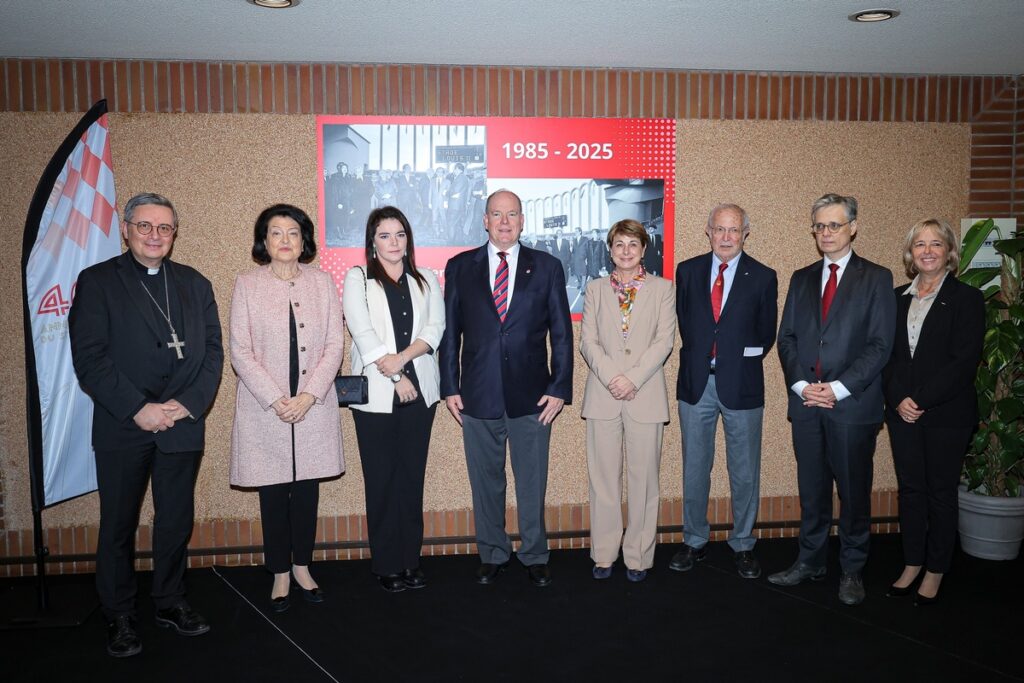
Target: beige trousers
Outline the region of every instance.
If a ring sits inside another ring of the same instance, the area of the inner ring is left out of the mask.
[[[587,419],[587,448],[590,494],[591,559],[598,565],[611,565],[617,559],[621,545],[624,562],[628,569],[641,570],[650,568],[653,564],[659,504],[659,473],[664,425],[660,423],[640,423],[623,414],[610,420]],[[622,500],[622,471],[625,454],[628,495],[628,524],[623,535]]]

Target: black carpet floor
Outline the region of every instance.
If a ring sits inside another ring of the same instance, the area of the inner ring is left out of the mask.
[[[875,536],[865,577],[868,599],[854,609],[837,602],[836,538],[827,580],[782,590],[762,579],[742,580],[733,570],[731,550],[723,543],[712,544],[707,559],[686,575],[667,570],[668,561],[679,546],[659,546],[655,566],[644,583],[628,583],[620,563],[610,581],[593,581],[587,550],[551,553],[552,585],[538,590],[515,560],[495,586],[479,586],[473,581],[478,560],[473,556],[423,557],[428,587],[391,595],[380,589],[366,561],[319,563],[312,571],[327,595],[325,604],[307,604],[293,592],[291,610],[279,615],[268,612],[270,576],[257,566],[190,570],[189,601],[212,622],[209,635],[186,639],[155,626],[150,601],[140,599],[141,656],[119,661],[105,655],[105,629],[97,609],[82,627],[0,631],[0,681],[16,681],[462,681],[1005,681],[1024,680],[1024,601],[1018,588],[1024,575],[1024,557],[1012,562],[986,562],[959,553],[935,606],[913,607],[912,598],[885,598],[885,590],[902,568],[898,536]],[[760,541],[757,551],[767,573],[787,567],[796,555],[794,539]],[[53,577],[54,600],[93,600],[92,576]],[[29,579],[0,580],[6,613],[18,594],[28,594]],[[148,574],[141,575],[141,596],[148,591]]]

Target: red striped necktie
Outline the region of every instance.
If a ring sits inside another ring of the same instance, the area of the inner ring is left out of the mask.
[[[493,297],[497,313],[501,321],[504,322],[507,314],[508,304],[508,273],[507,252],[497,252],[500,259],[496,272],[493,291]]]

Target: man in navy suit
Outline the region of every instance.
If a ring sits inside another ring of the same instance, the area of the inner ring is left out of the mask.
[[[709,214],[706,229],[712,251],[679,264],[676,271],[676,309],[682,339],[677,394],[684,452],[684,547],[671,559],[670,568],[676,571],[687,571],[704,558],[710,534],[707,511],[718,417],[723,419],[734,523],[728,542],[734,552],[737,571],[743,578],[757,578],[762,571],[753,551],[756,539],[751,535],[759,505],[759,483],[764,397],[763,359],[774,343],[777,314],[777,274],[742,251],[751,226],[746,211],[734,204],[718,204]]]
[[[827,193],[814,202],[811,215],[813,233],[823,259],[793,273],[778,335],[778,350],[789,392],[789,410],[797,466],[801,516],[798,559],[789,569],[768,576],[775,585],[792,586],[807,580],[821,580],[825,577],[828,537],[832,519],[833,479],[841,502],[839,522],[841,576],[838,599],[846,605],[857,605],[866,597],[860,572],[867,560],[870,531],[870,507],[875,443],[883,417],[882,371],[890,357],[895,335],[896,306],[890,270],[855,255],[851,244],[858,231],[856,198]]]
[[[447,262],[445,273],[446,328],[439,348],[441,391],[449,410],[462,427],[473,501],[477,544],[482,563],[476,575],[480,584],[492,584],[507,565],[513,549],[505,527],[505,450],[508,443],[515,482],[521,545],[517,555],[535,586],[550,584],[544,510],[551,424],[566,403],[571,402],[573,363],[573,338],[562,264],[549,254],[518,244],[525,221],[519,196],[501,189],[487,198],[483,224],[490,238],[484,246],[458,254]],[[547,350],[549,340],[552,352],[549,365]]]

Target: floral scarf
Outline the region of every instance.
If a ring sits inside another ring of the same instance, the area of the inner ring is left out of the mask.
[[[623,338],[628,337],[631,311],[639,291],[642,287],[646,278],[646,272],[641,264],[637,274],[633,279],[627,282],[620,281],[615,270],[610,276],[610,283],[618,298],[621,314],[621,326]]]

